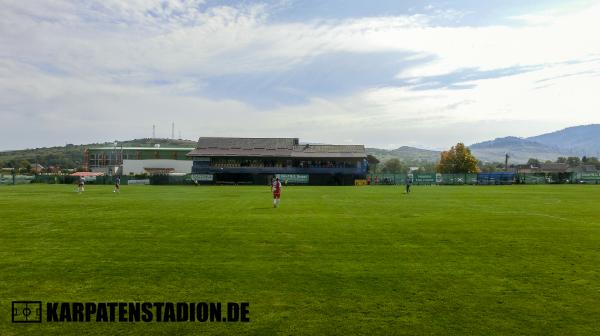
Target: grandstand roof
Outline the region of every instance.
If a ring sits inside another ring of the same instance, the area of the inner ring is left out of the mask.
[[[551,173],[565,173],[569,169],[569,165],[566,163],[541,163],[539,168],[540,172]]]
[[[293,146],[298,144],[298,138],[243,138],[221,137],[202,137],[198,139],[197,148],[207,148],[230,149],[292,149]]]
[[[190,152],[188,156],[217,156],[266,157],[284,157],[313,158],[317,157],[326,158],[366,158],[366,153],[363,145],[325,145],[299,144],[298,138],[237,138],[215,137],[199,137],[197,148]]]

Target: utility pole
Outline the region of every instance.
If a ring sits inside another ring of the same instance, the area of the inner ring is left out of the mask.
[[[172,126],[171,139],[174,139],[175,137],[175,126],[174,122],[172,122]]]
[[[509,157],[510,157],[508,153],[506,153],[505,156],[505,171],[508,171],[508,161]]]
[[[155,133],[155,126],[153,123],[152,128],[152,138],[154,139],[156,138]]]
[[[111,168],[110,166],[109,174],[111,170],[112,171],[113,167],[115,170],[114,172],[116,176],[117,170],[116,172],[117,163],[117,152],[116,148],[118,144],[116,140],[113,143],[113,151],[112,160],[113,160]]]

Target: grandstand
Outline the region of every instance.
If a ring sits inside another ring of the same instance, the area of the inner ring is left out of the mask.
[[[364,179],[368,168],[365,149],[363,145],[330,145],[300,144],[299,138],[237,138],[215,137],[200,137],[196,149],[187,154],[193,161],[192,172],[197,180],[218,183],[268,184],[273,177],[280,177],[284,183],[295,184],[328,185],[352,185],[356,179]]]

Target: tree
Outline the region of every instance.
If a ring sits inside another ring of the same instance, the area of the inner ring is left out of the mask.
[[[395,158],[391,159],[390,159],[384,163],[383,172],[386,173],[401,173],[405,171],[406,170],[402,163],[401,163],[399,159]]]
[[[377,167],[380,162],[376,157],[370,154],[368,154],[367,157],[367,162],[369,166],[369,172],[375,172],[377,171]]]
[[[556,161],[556,163],[567,163],[567,158],[565,157],[558,157]]]
[[[440,161],[437,167],[437,171],[440,173],[478,173],[477,160],[472,154],[469,148],[468,148],[462,143],[458,143],[447,151],[443,151],[441,154]]]
[[[503,165],[503,164],[495,162],[485,162],[479,161],[478,164],[478,171],[481,172],[489,173],[491,172],[495,172],[502,169]]]
[[[30,162],[27,160],[24,159],[20,161],[19,164],[18,169],[19,167],[19,172],[29,172],[30,170]]]
[[[435,163],[428,162],[424,162],[420,164],[419,168],[419,172],[427,173],[428,172],[432,172],[436,170],[437,164]],[[408,170],[409,169],[407,165],[406,170]]]
[[[527,165],[532,166],[539,167],[540,163],[540,161],[536,158],[531,158],[527,161]]]
[[[579,157],[568,157],[566,163],[571,167],[576,167],[580,165],[581,163],[581,161]]]
[[[372,164],[374,165],[380,163],[380,160],[379,160],[374,156],[370,154],[367,155],[367,160],[370,165]]]
[[[600,162],[598,158],[596,157],[583,157],[582,160],[582,162],[589,165],[593,165],[597,167],[598,168],[600,168]]]

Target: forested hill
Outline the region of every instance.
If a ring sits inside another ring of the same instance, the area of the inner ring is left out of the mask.
[[[389,150],[376,148],[366,148],[366,153],[374,156],[381,161],[384,162],[390,159],[398,159],[403,162],[426,162],[433,163],[438,161],[440,157],[440,152],[438,151],[423,149],[412,147],[407,146],[403,146],[396,149]]]

